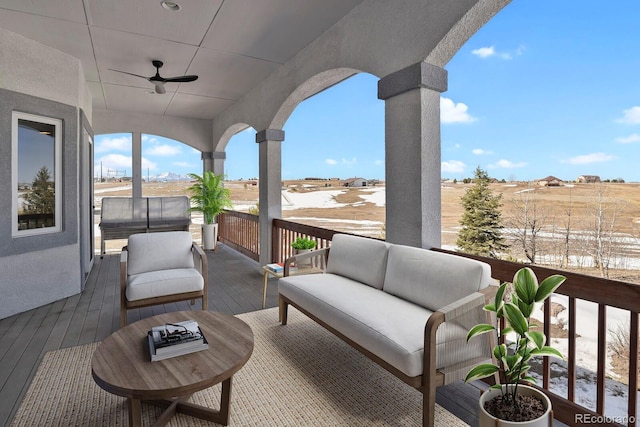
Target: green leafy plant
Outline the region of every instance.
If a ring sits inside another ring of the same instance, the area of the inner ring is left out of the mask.
[[[232,203],[230,197],[230,190],[225,188],[223,184],[223,176],[214,174],[212,171],[205,171],[202,176],[193,173],[187,175],[196,182],[187,189],[191,194],[191,206],[190,211],[203,212],[204,224],[211,224],[215,222],[215,217],[224,211],[224,209],[232,207]]]
[[[535,273],[530,268],[526,267],[516,271],[512,284],[511,301],[507,301],[507,289],[510,284],[506,282],[499,287],[493,303],[485,306],[485,310],[495,313],[496,326],[488,324],[479,324],[475,326],[468,332],[467,341],[476,336],[489,332],[495,332],[497,337],[497,345],[492,349],[496,364],[487,363],[479,365],[470,370],[465,378],[465,382],[486,378],[498,373],[498,383],[491,388],[502,389],[502,401],[508,405],[517,406],[517,391],[519,383],[528,383],[535,384],[535,379],[527,373],[531,367],[529,362],[533,356],[552,356],[564,359],[563,355],[556,349],[546,344],[547,339],[543,332],[531,330],[536,326],[531,324],[530,317],[534,310],[537,303],[541,303],[551,295],[566,279],[563,275],[553,275],[548,277],[539,284]],[[515,340],[509,343],[506,339],[508,334],[515,334]],[[499,325],[502,318],[506,319],[506,326],[500,330]]]
[[[291,247],[294,249],[301,250],[305,250],[314,249],[316,246],[316,241],[306,238],[298,237],[296,240],[291,243]]]

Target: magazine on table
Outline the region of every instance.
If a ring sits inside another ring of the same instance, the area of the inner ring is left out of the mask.
[[[191,320],[181,322],[171,323],[154,327],[148,332],[148,339],[151,361],[158,361],[207,349],[208,343],[196,321]]]

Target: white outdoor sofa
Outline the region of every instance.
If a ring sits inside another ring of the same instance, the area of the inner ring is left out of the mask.
[[[131,234],[168,231],[188,231],[191,221],[189,209],[190,203],[188,196],[168,196],[164,197],[142,197],[138,198],[124,197],[106,197],[102,198],[100,227],[101,237],[101,247],[100,252],[101,258],[105,253],[105,241],[115,239],[127,239]]]
[[[485,340],[476,338],[467,344],[465,335],[474,324],[488,322],[483,306],[494,295],[495,287],[490,285],[491,273],[489,264],[458,256],[349,235],[338,234],[333,237],[331,247],[292,257],[285,262],[285,275],[278,282],[280,320],[283,325],[287,324],[288,305],[292,305],[399,378],[423,393],[423,426],[434,426],[436,387],[463,379],[469,369],[477,364],[492,359],[488,334]],[[326,273],[288,276],[289,263],[319,256],[324,257],[322,264],[326,263]]]

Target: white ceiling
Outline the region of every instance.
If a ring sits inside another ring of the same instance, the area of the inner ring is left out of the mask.
[[[176,0],[183,8],[176,12],[166,11],[158,0],[0,0],[0,26],[67,53],[81,60],[89,87],[93,96],[93,108],[198,118],[211,119],[249,91],[275,70],[339,20],[363,0]],[[154,58],[163,61],[165,66],[159,72],[164,78],[196,73],[200,79],[189,83],[166,83],[166,94],[149,93],[155,86],[142,78],[110,71],[114,69],[150,77],[156,73],[151,62]]]

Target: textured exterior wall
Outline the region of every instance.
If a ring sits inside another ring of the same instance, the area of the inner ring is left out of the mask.
[[[74,58],[16,34],[0,29],[0,201],[0,264],[0,319],[70,296],[80,292],[81,284],[78,209],[79,202],[78,187],[79,106],[90,115],[91,101],[79,61]],[[63,230],[59,233],[15,238],[11,236],[11,118],[13,110],[63,119]]]

